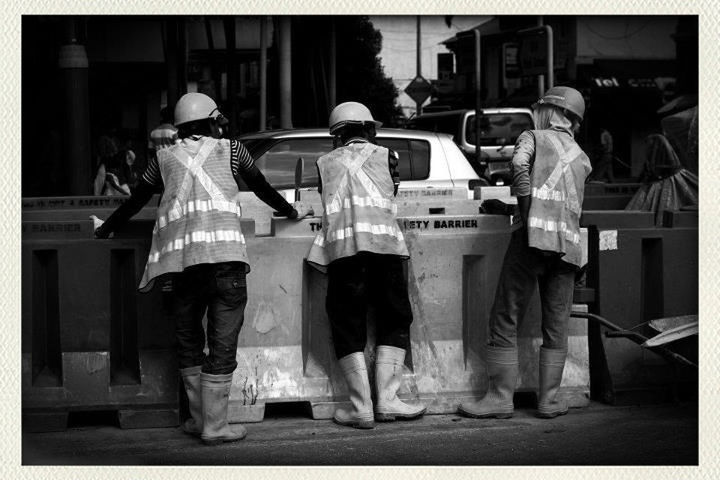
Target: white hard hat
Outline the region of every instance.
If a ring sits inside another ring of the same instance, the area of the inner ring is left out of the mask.
[[[383,123],[373,119],[371,112],[365,105],[357,102],[345,102],[335,107],[331,113],[329,119],[329,130],[331,135],[335,133],[340,128],[348,124],[353,124],[362,125],[366,123],[373,123],[376,127],[380,127]]]
[[[177,102],[174,112],[175,126],[194,121],[218,117],[220,113],[214,100],[205,94],[192,92],[184,95]]]

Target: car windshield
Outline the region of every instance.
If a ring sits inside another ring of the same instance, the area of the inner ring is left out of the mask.
[[[491,114],[484,114],[481,118],[481,146],[495,146],[514,145],[518,137],[522,132],[533,128],[532,119],[530,115],[523,113],[495,113]],[[476,127],[475,116],[473,115],[466,120],[466,138],[468,143],[472,145],[476,145]]]

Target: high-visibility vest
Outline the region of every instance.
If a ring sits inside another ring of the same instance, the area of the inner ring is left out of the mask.
[[[158,151],[158,162],[165,189],[157,213],[150,251],[142,280],[139,287],[141,291],[150,290],[154,278],[165,273],[180,272],[192,265],[235,261],[248,262],[245,240],[241,230],[240,217],[239,190],[231,172],[230,159],[231,146],[227,139],[218,140],[210,137],[202,137],[196,154],[192,157],[181,143]]]
[[[362,251],[410,257],[403,236],[396,222],[397,207],[394,201],[394,185],[389,172],[388,149],[366,142],[357,142],[338,148],[318,159],[317,163],[322,185],[322,200],[324,211],[321,232],[316,236],[307,261],[324,266],[338,259],[354,255]]]
[[[592,170],[588,157],[569,134],[550,130],[534,130],[535,146],[535,158],[531,171],[531,197],[528,221],[528,245],[544,251],[561,253],[563,261],[581,267],[580,218],[584,192],[585,180]]]

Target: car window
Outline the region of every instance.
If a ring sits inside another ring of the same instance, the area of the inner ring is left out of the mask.
[[[489,146],[514,145],[518,137],[522,132],[533,128],[532,118],[528,115],[523,113],[499,113],[495,114],[486,114],[481,117],[481,146]],[[466,121],[466,138],[468,143],[472,145],[476,144],[475,138],[476,134],[475,128],[475,115],[471,115]]]
[[[429,178],[430,156],[430,146],[428,142],[423,140],[388,138],[378,138],[377,143],[398,153],[399,159],[399,168],[400,180],[420,180]]]
[[[450,134],[454,136],[458,134],[459,127],[461,124],[461,114],[451,114],[449,115],[441,115],[425,117],[421,116],[411,119],[408,123],[408,128],[410,129],[423,130]]]
[[[298,159],[303,158],[303,168],[302,187],[316,186],[318,182],[316,163],[318,158],[332,150],[332,138],[304,138],[280,140],[254,161],[263,173],[270,184],[275,188],[295,188],[295,170]]]

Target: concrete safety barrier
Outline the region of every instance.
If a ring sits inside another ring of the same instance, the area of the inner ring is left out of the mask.
[[[163,317],[161,292],[141,295],[134,292],[147,254],[153,222],[149,217],[131,222],[111,240],[93,241],[87,206],[75,204],[34,206],[23,211],[23,353],[24,411],[47,412],[55,404],[65,412],[85,408],[131,409],[136,412],[169,406],[174,423],[177,419],[177,374],[170,346],[174,337],[171,321]],[[414,317],[401,397],[426,402],[430,413],[453,413],[461,402],[481,394],[486,389],[483,359],[488,317],[511,229],[509,217],[478,214],[479,201],[456,198],[462,189],[450,189],[437,195],[405,193],[399,198],[399,224],[405,235],[411,255],[406,268]],[[231,390],[229,415],[233,421],[261,420],[266,402],[310,402],[314,418],[329,418],[338,404],[347,401],[346,387],[335,358],[325,307],[327,277],[304,261],[311,244],[321,225],[319,216],[295,222],[279,218],[269,220],[267,233],[254,235],[254,222],[242,219],[252,270],[248,278],[249,299],[237,354],[238,365]],[[584,319],[571,322],[570,354],[563,382],[563,394],[576,406],[586,405],[589,379]],[[538,353],[540,342],[540,311],[536,297],[518,336],[522,354],[520,391],[536,390]],[[373,362],[374,333],[371,327],[366,357]],[[75,335],[92,339],[76,345],[67,339]],[[163,361],[143,360],[162,350]],[[111,212],[115,205],[97,205],[92,214],[103,208]],[[143,214],[148,217],[154,207],[148,206]]]
[[[617,211],[584,211],[581,223],[588,228],[591,255],[588,271],[588,285],[596,290],[595,300],[590,306],[590,310],[622,328],[650,336],[657,334],[645,324],[653,319],[698,313],[698,232],[696,212],[668,212],[666,218],[672,227],[655,227],[653,212]],[[599,326],[591,325],[589,330],[592,361],[593,395],[610,403],[629,403],[669,398],[669,392],[680,382],[694,383],[697,373],[683,368],[668,368],[667,362],[658,355],[625,338],[608,338]]]

